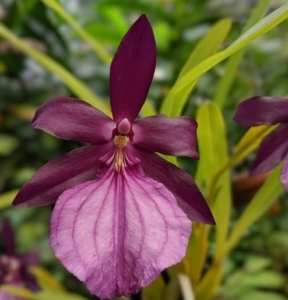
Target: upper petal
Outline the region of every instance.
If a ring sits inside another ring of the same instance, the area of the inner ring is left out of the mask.
[[[273,97],[269,97],[255,96],[240,103],[237,109],[236,113],[234,117],[234,121],[242,125],[247,126],[255,126],[265,124],[269,125],[284,122],[288,122],[288,98]]]
[[[1,236],[1,240],[2,238],[4,248],[7,255],[15,255],[15,242],[14,233],[12,229],[9,221],[8,218],[4,218],[3,223],[2,221]]]
[[[271,133],[263,139],[256,155],[256,158],[252,166],[251,175],[257,175],[271,170],[280,163],[287,153],[288,151],[288,124],[282,124]]]
[[[98,146],[92,146],[92,145],[79,148],[50,161],[39,169],[33,176],[20,190],[13,202],[14,205],[26,202],[30,206],[38,206],[50,204],[55,202],[62,192],[80,183],[94,178],[96,174],[96,168],[98,159],[111,150],[113,145],[109,143]]]
[[[112,112],[114,119],[117,123],[126,118],[132,123],[137,116],[146,98],[152,81],[156,63],[156,47],[153,32],[150,24],[144,13],[131,27],[121,42],[112,62],[110,70],[110,97]]]
[[[137,120],[133,125],[133,130],[134,134],[133,139],[133,145],[140,149],[152,152],[158,152],[169,155],[178,156],[189,156],[198,159],[199,155],[197,149],[197,138],[196,134],[197,126],[197,122],[189,117],[168,118],[164,115],[158,115]]]
[[[179,205],[189,218],[190,220],[209,224],[215,224],[213,216],[202,194],[193,179],[184,171],[153,153],[145,152],[130,146],[129,151],[142,162],[141,164],[145,174],[151,178],[165,185],[168,190],[173,193]]]
[[[148,285],[159,275],[162,270],[180,261],[185,254],[188,241],[191,231],[191,223],[179,207],[173,195],[161,184],[145,176],[138,171],[127,168],[124,173],[118,173],[111,170],[98,180],[83,183],[63,193],[56,202],[51,221],[51,233],[50,242],[55,254],[67,269],[84,282],[90,291],[102,299],[110,298],[123,295],[127,296],[137,293],[141,287]]]
[[[110,140],[112,136],[112,131],[115,127],[115,123],[106,115],[84,101],[67,97],[56,97],[46,102],[38,108],[32,122],[33,127],[44,131],[61,139],[72,140],[93,144],[101,144]]]

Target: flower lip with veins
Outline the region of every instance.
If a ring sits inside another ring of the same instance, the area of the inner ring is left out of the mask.
[[[178,262],[184,257],[191,230],[191,220],[211,224],[215,223],[207,203],[190,175],[165,160],[153,152],[176,156],[186,156],[198,159],[196,130],[197,122],[189,117],[169,118],[163,115],[158,115],[141,119],[136,119],[146,99],[152,80],[156,63],[156,47],[152,27],[144,14],[131,27],[121,42],[110,67],[110,99],[113,119],[81,100],[64,97],[57,97],[45,103],[38,109],[32,122],[33,127],[43,130],[59,138],[83,142],[89,144],[66,154],[47,163],[24,185],[12,204],[42,205],[56,203],[51,218],[51,228],[50,243],[57,257],[67,269],[85,283],[90,292],[101,298],[110,298],[123,295],[127,296],[137,293],[140,288],[149,284],[166,268]]]
[[[270,134],[265,137],[261,143],[251,169],[251,175],[256,175],[270,171],[280,163],[284,158],[284,163],[281,172],[280,180],[288,191],[288,98],[275,97],[255,96],[240,103],[235,114],[234,119],[236,122],[242,125],[247,126],[272,125],[279,124]]]

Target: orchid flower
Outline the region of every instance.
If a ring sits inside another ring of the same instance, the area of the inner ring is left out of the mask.
[[[2,223],[1,234],[1,238],[3,246],[4,252],[0,251],[0,300],[15,300],[20,299],[1,290],[1,285],[6,284],[13,285],[21,287],[26,287],[33,291],[38,291],[39,287],[34,276],[30,273],[28,269],[29,267],[38,263],[38,257],[33,253],[28,253],[24,255],[20,255],[16,254],[15,249],[14,233],[13,232],[8,219],[4,219]]]
[[[288,98],[255,96],[244,101],[240,104],[234,117],[234,120],[242,125],[247,126],[272,125],[279,123],[281,124],[267,136],[263,140],[261,143],[257,153],[256,158],[252,166],[251,175],[257,175],[271,170],[279,164],[284,158],[284,163],[282,169],[280,179],[282,183],[288,191]]]
[[[56,203],[52,214],[50,242],[56,256],[68,270],[85,283],[91,292],[101,298],[108,298],[123,295],[127,296],[137,293],[140,288],[149,284],[166,268],[178,262],[184,257],[192,227],[191,220],[210,224],[214,224],[213,217],[201,193],[192,178],[185,172],[153,152],[159,152],[163,154],[198,158],[196,133],[197,123],[189,117],[169,118],[163,115],[158,115],[141,119],[136,119],[147,96],[152,80],[156,63],[156,47],[151,25],[143,14],[132,26],[123,39],[112,62],[110,70],[110,97],[113,119],[81,100],[64,97],[57,97],[45,103],[38,109],[32,122],[33,126],[59,138],[79,141],[90,144],[70,152],[51,161],[42,167],[22,188],[14,201],[14,204],[27,203],[32,206]]]

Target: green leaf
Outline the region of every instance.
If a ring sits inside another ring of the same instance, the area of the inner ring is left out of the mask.
[[[236,71],[243,56],[245,51],[245,47],[243,49],[232,55],[227,62],[225,66],[225,70],[224,74],[221,78],[219,83],[216,89],[213,101],[218,104],[221,109],[226,102],[228,93],[229,93],[235,77]],[[254,8],[250,17],[243,29],[243,33],[255,24],[264,16],[270,5],[271,0],[260,0],[255,8]]]
[[[186,74],[198,64],[208,57],[215,53],[216,51],[226,38],[229,31],[231,27],[231,21],[227,19],[223,19],[216,23],[203,38],[202,38],[193,51],[182,69],[175,84]],[[191,84],[185,88],[180,92],[176,94],[171,90],[163,102],[160,112],[169,116],[177,116],[181,114],[181,112],[185,105],[188,97],[197,81],[189,83]]]
[[[272,259],[268,257],[264,256],[256,255],[249,255],[245,263],[245,272],[254,273],[255,273],[259,272],[268,267],[272,265]]]
[[[218,171],[224,163],[228,161],[228,156],[226,134],[224,121],[220,110],[217,105],[211,103],[202,105],[199,109],[196,116],[198,124],[198,144],[200,156],[200,160],[198,165],[196,179],[197,183],[203,188],[207,187],[210,191],[207,199],[209,204],[212,205],[213,214],[217,225],[216,228],[216,254],[222,252],[224,247],[230,221],[231,207],[231,200],[230,177],[229,171],[224,172],[218,177]],[[203,260],[193,256],[194,265],[203,264]],[[202,247],[200,243],[194,242],[196,243],[192,243],[193,247]],[[192,257],[194,251],[198,253],[200,251],[191,249]],[[194,267],[198,272],[202,268]],[[202,249],[202,254],[206,251]]]
[[[107,108],[103,101],[95,95],[93,91],[88,88],[86,85],[76,78],[69,72],[55,61],[48,56],[44,54],[33,48],[16,36],[4,25],[0,23],[0,36],[2,36],[16,46],[24,53],[34,59],[48,70],[53,73],[60,77],[63,81],[77,96],[105,113],[106,113]]]
[[[285,281],[282,275],[275,271],[270,270],[264,271],[263,270],[257,274],[254,274],[250,276],[244,275],[242,282],[237,283],[243,287],[258,288],[260,288],[275,289],[283,287],[285,283]]]
[[[269,177],[254,197],[236,223],[230,236],[225,246],[225,250],[222,254],[222,257],[226,256],[237,243],[250,226],[259,219],[278,198],[284,191],[283,187],[279,180],[280,174],[281,165],[273,170]]]
[[[1,134],[0,135],[0,146],[1,144],[0,151],[0,156],[6,156],[10,154],[17,148],[19,144],[19,140],[15,137],[11,135]]]
[[[250,128],[241,139],[237,145],[236,145],[234,153],[232,154],[226,164],[223,164],[223,165],[219,171],[219,175],[220,174],[228,169],[233,167],[241,162],[256,149],[257,149],[261,142],[263,138],[269,134],[271,132],[278,126],[276,125],[270,126],[262,125],[261,126],[253,127]]]
[[[46,5],[52,9],[70,25],[78,34],[85,42],[87,42],[99,57],[101,59],[106,63],[108,64],[110,63],[112,59],[110,56],[102,46],[99,42],[98,42],[84,30],[80,27],[74,19],[68,14],[66,12],[55,0],[42,0]]]
[[[11,190],[11,191],[0,194],[0,210],[4,209],[11,206],[13,200],[18,192],[18,190]]]
[[[37,300],[49,300],[53,299],[62,300],[87,300],[87,298],[82,297],[82,296],[66,292],[64,293],[55,293],[55,291],[43,290],[45,291],[36,292],[36,293],[29,290],[25,288],[13,286],[11,285],[2,285],[0,289],[1,290],[9,293],[15,296],[26,299]]]
[[[49,272],[42,268],[40,267],[34,266],[29,268],[30,273],[34,274],[35,278],[36,276],[37,281],[40,285],[42,290],[48,290],[56,292],[65,292],[65,288],[55,279],[53,277]]]
[[[226,49],[208,58],[204,61],[199,64],[194,68],[185,74],[172,88],[171,93],[176,94],[182,90],[186,87],[192,84],[196,79],[222,61],[234,53],[238,51],[244,47],[276,26],[288,17],[288,3],[287,3],[270,14],[264,18],[248,30],[242,35],[230,46]]]
[[[278,293],[265,291],[250,291],[240,296],[237,300],[287,300],[287,298]]]

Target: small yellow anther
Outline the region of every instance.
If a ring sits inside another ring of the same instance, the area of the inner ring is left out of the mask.
[[[124,162],[125,157],[124,154],[124,148],[127,144],[128,138],[125,136],[119,135],[114,137],[114,145],[116,146],[115,161],[115,168],[117,172],[124,172],[125,167]]]

